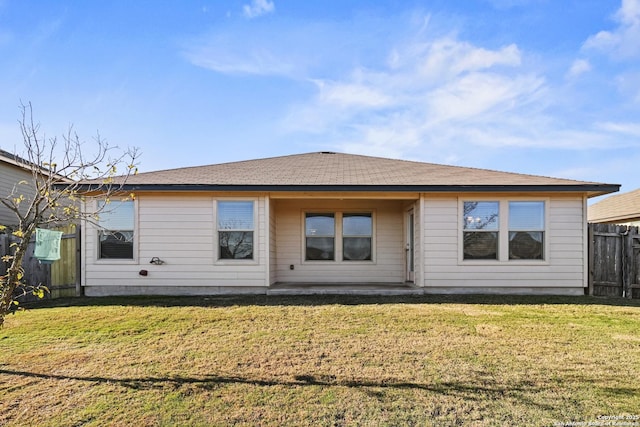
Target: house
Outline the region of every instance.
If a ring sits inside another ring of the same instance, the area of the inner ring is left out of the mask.
[[[50,185],[66,186],[75,182],[69,178],[49,169],[45,166],[37,164],[40,159],[29,160],[6,151],[0,149],[0,199],[11,203],[14,198],[23,197],[19,207],[21,215],[26,214],[37,193],[36,186],[44,188]],[[12,228],[17,227],[19,220],[15,212],[0,202],[0,224]],[[67,198],[58,201],[64,206],[70,206],[73,202]],[[28,154],[27,158],[38,157],[35,151]]]
[[[6,151],[0,149],[0,198],[5,198],[9,196],[18,196],[22,194],[29,200],[36,193],[32,185],[25,185],[25,183],[30,184],[33,180],[33,173],[28,161]],[[9,226],[13,226],[17,225],[17,221],[16,214],[4,205],[0,203],[0,225]]]
[[[135,294],[201,295],[227,293],[329,292],[346,293],[365,291],[374,293],[406,289],[415,293],[498,293],[583,295],[587,282],[587,198],[618,191],[618,185],[580,181],[329,152],[312,153],[144,173],[129,178],[122,190],[136,194],[135,201],[113,201],[95,224],[84,224],[82,282],[86,296]]]
[[[610,196],[588,207],[588,221],[595,223],[612,223],[626,225],[640,226],[640,188],[633,191]]]

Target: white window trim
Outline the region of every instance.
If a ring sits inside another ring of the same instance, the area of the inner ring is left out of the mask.
[[[214,230],[213,245],[213,264],[222,266],[227,265],[258,265],[260,256],[259,249],[259,232],[258,211],[259,199],[255,197],[241,197],[225,198],[213,198],[213,226]],[[220,259],[219,237],[218,220],[218,202],[253,202],[253,223],[254,227],[253,232],[253,259],[248,260],[244,259]]]
[[[133,233],[133,259],[101,258],[100,257],[100,244],[99,235],[100,229],[99,224],[94,225],[94,234],[93,238],[95,239],[94,250],[95,251],[94,258],[96,264],[113,265],[139,265],[139,216],[138,211],[139,207],[138,200],[137,198],[131,201],[134,203],[134,219],[133,224],[134,228]],[[91,205],[94,213],[98,208],[98,200],[94,200]]]
[[[339,246],[338,244],[338,237],[341,232],[341,214],[339,218],[337,211],[329,209],[311,209],[309,210],[305,210],[301,212],[302,237],[301,242],[301,263],[306,264],[329,264],[339,262],[342,256],[341,244]],[[306,214],[333,214],[334,222],[334,260],[306,260],[306,241],[307,237],[306,232]],[[340,247],[340,253],[338,253],[338,246]]]
[[[377,213],[375,209],[353,209],[303,209],[300,214],[302,228],[301,233],[301,264],[313,264],[317,265],[332,264],[357,265],[377,265],[376,239],[377,231]],[[372,231],[371,242],[372,260],[343,260],[343,240],[342,225],[343,215],[353,213],[370,213],[372,220]],[[306,214],[312,214],[314,213],[330,213],[334,214],[334,260],[306,260]]]
[[[458,210],[456,219],[458,226],[458,265],[472,265],[495,266],[518,265],[536,265],[541,266],[550,265],[550,246],[549,219],[550,199],[545,197],[476,197],[458,197]],[[540,260],[509,260],[509,202],[525,202],[527,201],[535,202],[540,201],[544,202],[544,245],[544,259]],[[483,202],[486,201],[493,201],[499,203],[498,234],[498,260],[475,260],[464,259],[464,228],[462,217],[465,202]]]

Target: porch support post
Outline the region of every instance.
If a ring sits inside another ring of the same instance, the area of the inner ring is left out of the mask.
[[[415,238],[415,243],[416,259],[417,259],[415,271],[414,285],[421,288],[425,287],[425,271],[424,248],[425,210],[425,194],[420,192],[417,204],[417,216],[416,214],[417,224]]]
[[[270,227],[271,223],[271,216],[270,195],[266,194],[264,197],[264,222],[260,226],[264,228],[264,255],[264,261],[265,265],[264,270],[265,274],[264,281],[264,286],[268,288],[271,285],[270,280],[271,264],[270,260],[271,256],[271,231]]]

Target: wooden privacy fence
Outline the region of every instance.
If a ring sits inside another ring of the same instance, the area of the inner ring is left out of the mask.
[[[25,273],[25,281],[27,285],[35,286],[41,284],[46,286],[51,291],[45,294],[45,298],[55,298],[79,295],[77,291],[79,280],[80,254],[79,247],[80,227],[72,226],[57,229],[63,233],[60,250],[61,258],[52,264],[42,264],[34,257],[35,239],[30,242],[23,261],[23,266]],[[11,244],[17,240],[15,236],[4,234],[0,236],[0,257],[10,254]],[[0,275],[6,274],[7,265],[0,261]],[[24,301],[30,301],[37,300],[37,297],[28,295],[19,300]]]
[[[638,227],[612,224],[599,224],[593,223],[588,225],[589,239],[589,294],[597,296],[619,296],[629,298],[640,298],[640,236]]]

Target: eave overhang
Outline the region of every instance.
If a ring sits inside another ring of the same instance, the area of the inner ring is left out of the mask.
[[[233,185],[223,184],[219,185],[203,184],[125,184],[117,189],[123,192],[373,192],[398,192],[441,193],[461,192],[468,193],[517,193],[521,192],[552,193],[583,193],[590,197],[595,197],[619,191],[621,185],[613,184],[579,184],[557,185],[425,185],[272,185],[268,184],[262,185]],[[91,191],[91,185],[82,186],[80,190]]]

